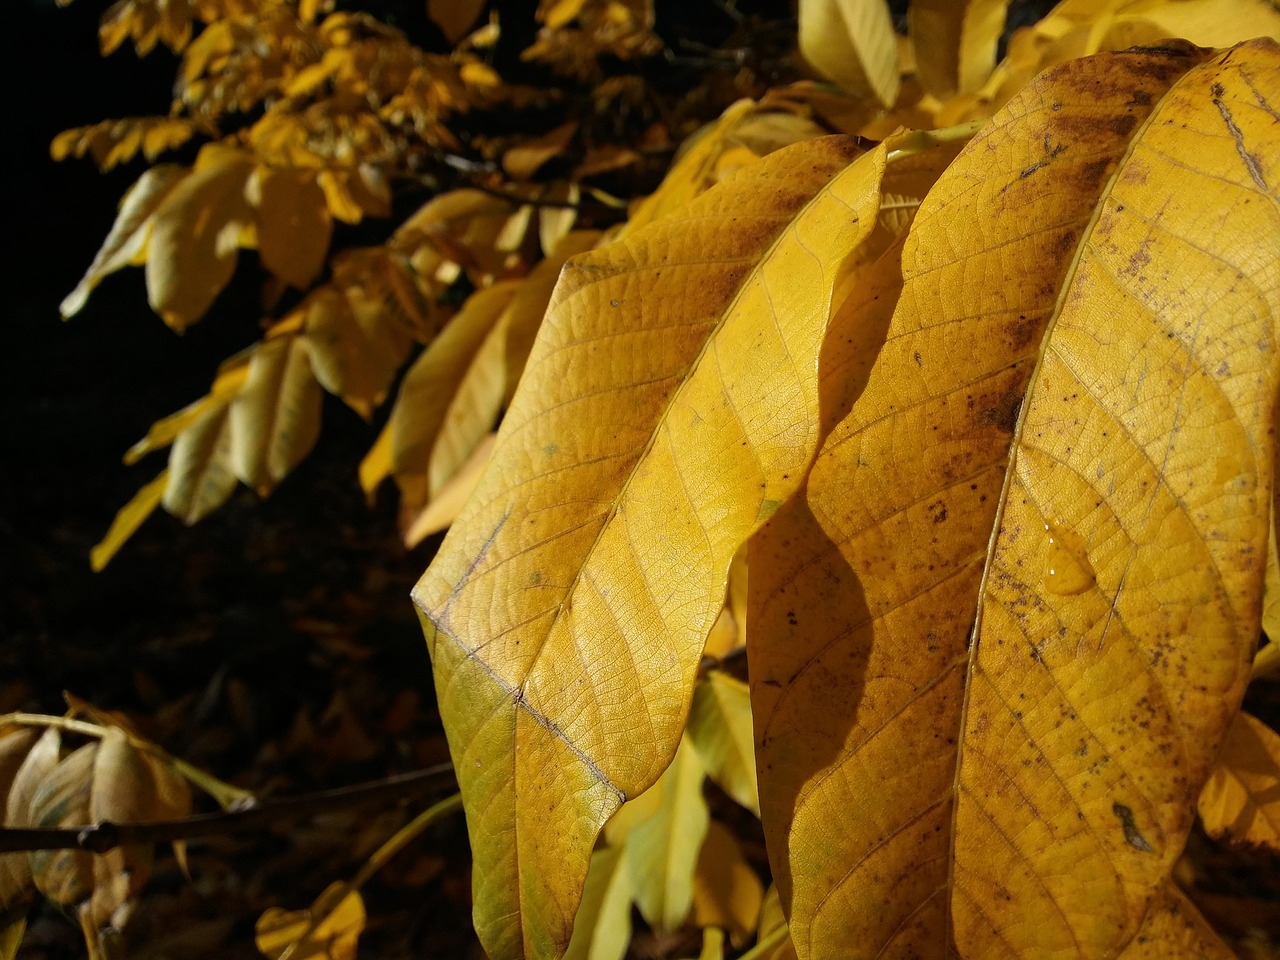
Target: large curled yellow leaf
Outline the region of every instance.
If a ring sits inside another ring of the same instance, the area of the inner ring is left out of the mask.
[[[556,956],[565,949],[595,836],[619,805],[656,781],[679,742],[704,641],[723,600],[730,560],[742,542],[796,487],[817,445],[817,397],[814,372],[828,316],[830,292],[842,263],[875,224],[886,147],[859,158],[851,138],[828,138],[784,148],[669,216],[606,247],[568,261],[483,479],[415,590],[433,660],[440,707],[466,804],[473,850],[476,923],[486,949],[493,958]]]
[[[1208,61],[1211,53],[1173,45],[1078,60],[1044,75],[996,116],[939,181],[919,211],[901,257],[904,285],[879,355],[815,463],[806,488],[751,543],[749,642],[763,813],[775,873],[799,957],[1115,957],[1159,900],[1190,825],[1192,807],[1242,694],[1257,633],[1271,484],[1280,247],[1278,48],[1260,40]]]

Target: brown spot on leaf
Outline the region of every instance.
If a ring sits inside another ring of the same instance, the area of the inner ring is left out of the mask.
[[[1123,137],[1128,136],[1137,123],[1137,118],[1130,114],[1124,114],[1113,118],[1108,125],[1110,130],[1118,136]]]
[[[1112,805],[1112,812],[1120,821],[1126,841],[1131,847],[1143,852],[1154,852],[1154,849],[1142,834],[1136,825],[1132,809],[1125,805],[1117,802]]]

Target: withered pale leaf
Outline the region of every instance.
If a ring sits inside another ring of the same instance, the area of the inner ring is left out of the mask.
[[[25,787],[19,796],[13,789],[19,772],[28,759],[41,736],[40,731],[30,728],[10,727],[0,731],[0,798],[6,799],[6,804],[0,807],[7,814],[2,826],[15,827],[21,824],[9,820],[7,809],[8,798],[14,797],[14,809],[25,806]],[[0,913],[7,911],[16,904],[23,902],[32,886],[30,871],[26,855],[22,853],[0,854]],[[47,769],[56,761],[56,744],[53,757],[43,764]],[[28,779],[33,775],[28,771]]]
[[[99,746],[96,741],[83,745],[60,760],[34,789],[27,815],[27,824],[41,828],[79,827],[90,823],[89,807],[94,765]],[[80,850],[36,850],[29,854],[32,876],[37,889],[54,902],[64,906],[77,905],[90,897],[94,887],[94,855]]]

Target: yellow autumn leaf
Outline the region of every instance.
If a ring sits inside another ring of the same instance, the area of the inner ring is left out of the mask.
[[[892,106],[897,98],[899,87],[897,44],[887,0],[799,0],[799,44],[802,55],[818,72],[852,94],[873,94],[884,106]]]
[[[232,463],[232,440],[227,401],[210,406],[198,419],[178,435],[171,449],[168,466],[168,481],[161,501],[166,511],[191,526],[225,502],[235,488],[237,482]]]
[[[763,902],[764,890],[755,870],[746,860],[734,835],[718,822],[711,821],[698,856],[693,889],[693,920],[700,927],[718,927],[726,931],[735,947],[742,948],[755,931]]]
[[[622,230],[621,235],[634,231],[682,209],[708,186],[714,173],[717,160],[728,146],[728,138],[740,122],[754,110],[755,103],[743,98],[726,109],[718,119],[694,136],[674,162],[656,191],[636,204]]]
[[[671,215],[567,263],[499,435],[489,469],[415,590],[433,661],[440,706],[466,805],[473,849],[476,922],[484,946],[494,957],[552,956],[564,950],[597,832],[624,800],[641,793],[657,779],[677,747],[704,641],[723,600],[730,559],[771,509],[795,490],[817,444],[817,389],[813,377],[837,272],[875,224],[886,145],[861,157],[851,137],[818,139],[780,150]],[[648,550],[657,535],[666,538],[664,551]]]
[[[555,252],[573,229],[579,213],[578,205],[581,197],[581,190],[577,182],[555,186],[542,198],[544,203],[538,211],[538,226],[539,242],[545,256]],[[556,206],[557,202],[563,206]]]
[[[81,310],[93,288],[107,275],[125,266],[137,263],[140,256],[145,256],[150,235],[153,214],[189,171],[173,165],[158,165],[147,170],[129,190],[122,199],[119,213],[107,237],[84,276],[73,292],[61,302],[60,311],[63,318],[69,318]]]
[[[563,960],[623,960],[631,939],[631,908],[633,893],[629,871],[625,865],[625,849],[618,847],[603,847],[593,852],[584,888],[581,905],[576,915],[572,937],[566,949]]]
[[[440,28],[449,43],[455,44],[466,35],[477,19],[485,4],[485,0],[427,0],[427,14]]]
[[[704,763],[708,774],[727,794],[744,807],[759,815],[755,755],[749,689],[746,684],[720,670],[711,670],[700,679],[695,687],[688,723],[688,734]]]
[[[592,248],[600,235],[593,231],[578,231],[567,236],[553,254],[542,261],[521,281],[501,281],[470,296],[459,313],[419,357],[405,375],[391,416],[392,472],[401,491],[401,516],[406,542],[415,543],[443,519],[454,519],[447,505],[432,506],[467,464],[474,461],[479,446],[492,430],[502,408],[515,389],[560,270],[570,255]],[[456,485],[451,492],[456,495],[462,489]]]
[[[1225,47],[1254,37],[1269,36],[1273,38],[1280,36],[1280,10],[1265,0],[1129,0],[1116,4],[1113,12],[1114,20],[1108,29],[1103,49],[1118,49],[1139,43],[1150,43],[1168,37],[1179,37],[1204,47]]]
[[[373,445],[362,459],[358,468],[358,476],[360,485],[370,506],[376,502],[376,491],[383,481],[391,475],[391,445],[392,437],[390,420],[378,434]]]
[[[724,960],[725,942],[725,933],[720,927],[709,926],[702,929],[702,947],[696,960]]]
[[[244,385],[229,405],[229,421],[231,441],[231,463],[236,477],[262,495],[269,493],[311,450],[319,434],[322,392],[310,366],[308,342],[305,338],[287,334],[266,339],[252,352]]]
[[[249,178],[247,188],[249,199],[256,209],[258,250],[264,267],[295,288],[306,289],[323,269],[332,231],[332,221],[323,189],[318,185],[315,171],[271,168],[259,165]]]
[[[942,100],[957,93],[971,93],[980,89],[987,80],[996,64],[997,45],[1004,28],[1007,0],[913,0],[908,10],[909,25],[916,58],[916,71],[925,90]]]
[[[201,318],[233,275],[242,230],[253,221],[253,212],[244,196],[246,182],[255,165],[248,154],[219,143],[203,147],[192,172],[180,180],[168,193],[153,214],[146,264],[147,295],[152,309],[176,330],[183,330]]]
[[[0,960],[16,960],[24,935],[26,927],[27,911],[24,907],[0,913]]]
[[[1215,838],[1232,843],[1280,849],[1280,735],[1251,715],[1242,712],[1237,715],[1211,773],[1200,794],[1197,809],[1206,833]]]
[[[131,465],[139,461],[143,456],[172,444],[181,433],[192,425],[211,409],[230,400],[243,387],[247,371],[247,364],[233,360],[225,364],[218,374],[208,394],[179,411],[153,423],[148,429],[146,436],[131,447],[124,456],[124,464]]]
[[[1060,3],[1036,25],[1013,32],[1005,59],[993,72],[978,99],[1000,107],[1040,71],[1070,59],[1141,44],[1154,44],[1167,37],[1179,37],[1204,47],[1226,47],[1258,36],[1280,37],[1280,13],[1266,0],[1093,0],[1089,2]]]
[[[256,923],[255,938],[258,949],[270,960],[355,960],[357,953],[357,941],[365,926],[366,914],[363,901],[358,891],[349,889],[343,882],[335,882],[328,887],[307,910],[287,911],[277,907],[266,910]]]
[[[693,905],[694,877],[698,856],[708,829],[710,814],[702,791],[705,769],[695,748],[687,739],[681,743],[667,769],[648,792],[654,792],[652,814],[633,826],[627,835],[625,865],[629,872],[634,901],[649,925],[661,931],[672,931],[684,922]]]
[[[478,352],[517,292],[518,282],[508,281],[477,291],[410,366],[402,380],[388,423],[391,471],[400,489],[404,511],[415,515],[430,501],[432,492],[428,477],[433,451],[453,399],[466,378]],[[501,383],[496,389],[498,400],[489,412],[489,421],[485,429],[491,429],[502,389]]]
[[[1271,478],[1280,217],[1271,185],[1280,181],[1280,128],[1260,105],[1274,97],[1280,57],[1274,44],[1257,41],[1220,56],[1177,44],[1079,60],[1045,74],[997,115],[940,179],[919,210],[902,252],[903,287],[873,368],[858,375],[844,416],[817,457],[803,495],[784,507],[750,546],[750,652],[763,822],[799,957],[898,955],[1012,957],[1116,955],[1133,939],[1183,847],[1193,803],[1242,695],[1257,630]]]
[[[351,296],[353,285],[344,290],[336,284],[327,284],[311,294],[300,307],[311,366],[315,378],[325,390],[339,397],[367,420],[384,397],[412,344],[410,336],[393,318],[389,310],[365,309],[359,298]],[[377,279],[370,275],[365,281],[377,285]]]
[[[160,504],[169,479],[167,468],[151,481],[143,486],[127,504],[118,511],[108,531],[101,541],[92,548],[90,555],[91,569],[100,573],[124,544]]]
[[[515,180],[527,180],[532,178],[543,165],[564,153],[578,131],[578,122],[568,121],[541,135],[523,140],[503,153],[502,162],[503,169]]]
[[[480,441],[470,456],[408,526],[403,535],[405,546],[412,548],[428,536],[444,530],[456,519],[466,501],[474,491],[491,456],[496,434],[490,433]]]
[[[1236,960],[1236,955],[1222,940],[1193,904],[1173,883],[1169,882],[1153,896],[1151,904],[1141,927],[1127,948],[1119,954],[1119,960],[1170,960],[1175,957],[1190,960]]]
[[[1280,642],[1280,547],[1277,540],[1276,528],[1277,510],[1273,501],[1271,520],[1269,529],[1267,561],[1264,579],[1264,593],[1261,626],[1273,646]]]
[[[509,403],[521,378],[562,269],[569,258],[592,249],[600,241],[602,233],[592,230],[578,230],[570,233],[531,270],[501,319],[502,330],[494,336],[500,337],[501,364],[505,367],[502,396],[503,403]],[[459,393],[465,392],[469,386],[464,382],[459,388]]]

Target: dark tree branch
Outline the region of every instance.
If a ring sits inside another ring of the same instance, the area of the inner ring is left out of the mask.
[[[357,806],[415,797],[456,788],[455,772],[449,763],[381,780],[287,798],[269,799],[224,812],[196,815],[168,821],[117,823],[106,822],[80,827],[49,829],[22,829],[0,828],[0,852],[13,852],[58,849],[78,849],[94,853],[104,853],[118,846],[179,841],[259,828],[278,821],[299,818],[338,807]]]

